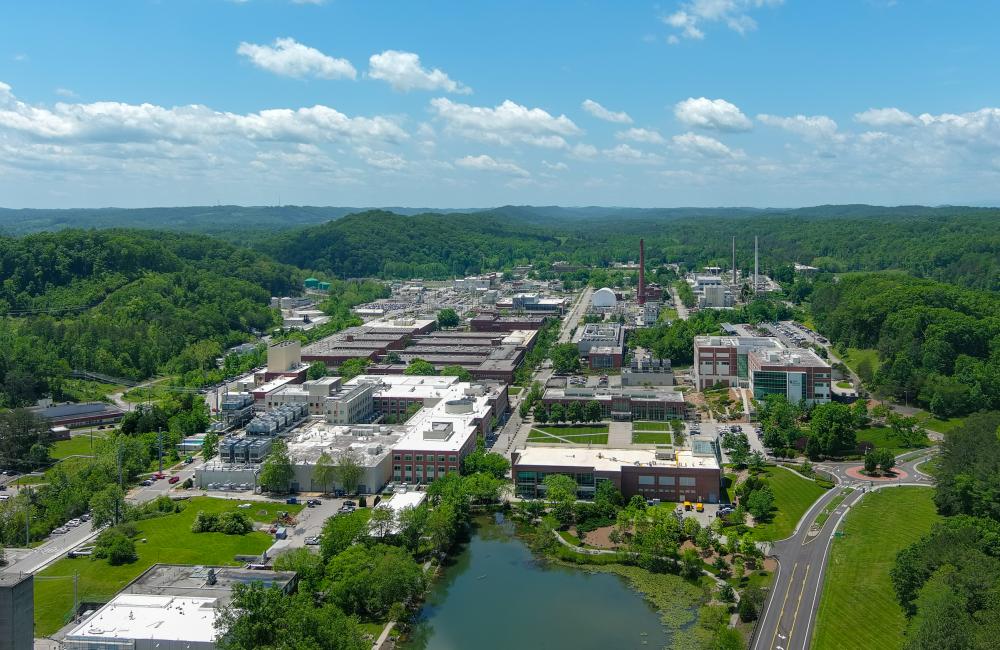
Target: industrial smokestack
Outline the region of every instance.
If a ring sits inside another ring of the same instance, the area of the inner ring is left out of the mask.
[[[753,290],[755,295],[758,287],[758,275],[759,261],[758,242],[758,238],[759,237],[755,236],[754,253],[754,265],[753,286]]]
[[[640,238],[639,276],[637,300],[639,305],[644,305],[646,297],[645,296],[646,291],[645,276],[644,240]]]
[[[732,238],[732,283],[733,287],[737,287],[736,259],[735,235]]]

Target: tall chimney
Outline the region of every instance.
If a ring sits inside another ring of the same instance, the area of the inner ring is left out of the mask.
[[[644,246],[644,239],[640,238],[640,245],[639,270],[639,279],[637,299],[639,305],[644,305],[646,298],[645,269]]]
[[[732,282],[733,288],[737,286],[736,258],[735,236],[732,236]]]

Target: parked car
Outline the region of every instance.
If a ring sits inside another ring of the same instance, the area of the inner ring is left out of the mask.
[[[63,526],[62,526],[55,528],[52,530],[52,534],[64,534],[69,532],[69,529]]]
[[[75,518],[70,520],[64,525],[67,527],[76,527],[80,526],[82,522],[78,519]]]
[[[168,483],[173,484],[174,484],[180,481],[180,480],[179,476],[172,476],[168,479]]]
[[[91,514],[87,513],[84,513],[80,518],[81,521],[86,522],[91,520]]]
[[[252,507],[252,504],[248,503],[242,503],[237,506],[237,508],[242,509],[247,509]]]
[[[68,552],[67,555],[68,558],[86,557],[92,555],[95,546],[83,546]]]
[[[298,499],[295,497],[290,497],[286,499],[286,504],[291,504],[293,505],[298,504]]]
[[[161,472],[157,472],[153,475],[153,479],[158,480],[165,478],[165,474]]]
[[[153,481],[149,479],[146,479],[142,481],[140,485],[145,486],[149,486],[153,485]]]
[[[310,536],[305,539],[305,545],[320,545],[320,536]]]
[[[703,512],[704,510],[704,504],[700,502],[698,502],[697,504],[696,502],[695,510],[698,512]]]
[[[315,499],[310,499],[306,501],[307,506],[312,507],[319,506],[322,502],[318,499],[313,498]]]
[[[349,500],[348,500],[344,502],[343,506],[357,507],[357,503],[353,501]]]

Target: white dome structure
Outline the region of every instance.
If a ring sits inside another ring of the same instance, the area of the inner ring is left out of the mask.
[[[617,299],[615,293],[609,288],[605,287],[594,292],[592,296],[592,305],[594,308],[601,309],[614,307],[617,303]]]

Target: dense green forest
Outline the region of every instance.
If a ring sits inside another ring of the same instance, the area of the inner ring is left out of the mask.
[[[928,535],[898,554],[891,576],[897,597],[908,618],[905,648],[909,650],[984,650],[996,648],[1000,629],[1000,413],[994,412],[970,416],[962,426],[947,435],[941,448],[935,497],[938,512],[946,518],[935,525]]]
[[[181,373],[212,366],[225,347],[246,340],[252,330],[263,331],[278,323],[268,303],[271,294],[286,295],[300,288],[303,273],[293,267],[277,264],[262,255],[203,236],[128,230],[86,231],[68,230],[14,238],[0,238],[0,315],[0,404],[10,406],[28,404],[52,390],[58,396],[59,379],[75,368],[140,380],[162,370]]]
[[[645,238],[649,264],[678,263],[692,269],[709,263],[731,267],[733,236],[737,244],[737,265],[746,271],[753,265],[753,236],[759,236],[762,269],[782,280],[791,280],[793,262],[807,263],[833,272],[900,270],[919,276],[979,289],[1000,290],[1000,211],[957,208],[951,210],[914,208],[912,212],[889,211],[866,215],[862,210],[771,212],[722,217],[705,214],[679,216],[673,212],[653,218],[642,213],[619,219],[590,217],[580,220],[541,216],[526,209],[503,208],[472,214],[433,214],[402,216],[380,210],[356,214],[322,225],[301,228],[263,238],[256,245],[279,261],[317,269],[342,277],[380,276],[441,278],[528,263],[543,269],[551,262],[561,260],[597,267],[637,258],[639,237]]]
[[[833,281],[817,281],[811,295],[811,312],[816,326],[833,341],[847,347],[877,349],[881,363],[878,368],[859,368],[859,375],[879,393],[923,405],[939,416],[963,415],[977,410],[1000,409],[1000,294],[964,289],[934,281],[914,278],[900,273],[844,275]]]

